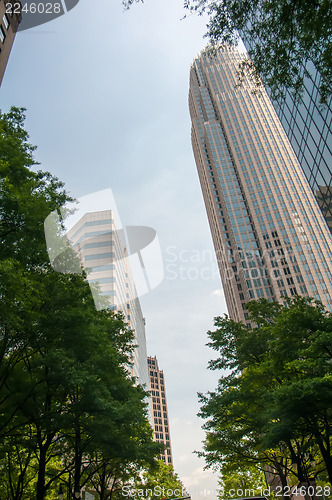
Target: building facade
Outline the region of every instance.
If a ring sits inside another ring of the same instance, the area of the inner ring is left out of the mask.
[[[248,315],[245,306],[246,302],[264,297],[270,300],[282,301],[284,297],[294,295],[311,296],[322,301],[332,311],[332,245],[331,234],[311,189],[266,91],[254,94],[252,84],[248,79],[238,88],[237,68],[244,56],[234,47],[221,46],[217,51],[205,50],[193,62],[190,73],[189,105],[192,124],[192,144],[229,313],[233,319],[247,321]]]
[[[10,2],[7,0],[0,0],[0,85],[1,85],[14,40],[19,24],[21,20],[21,14],[13,9]]]
[[[170,432],[169,421],[167,408],[165,382],[163,371],[159,369],[157,359],[156,357],[148,357],[148,364],[150,385],[152,418],[152,425],[154,433],[154,441],[162,443],[166,446],[165,452],[161,455],[161,459],[168,465],[173,465],[173,462],[171,449]]]
[[[325,219],[332,233],[332,185],[330,186],[319,186],[319,189],[316,190],[315,194],[318,204],[322,211]]]
[[[120,234],[117,230],[114,215],[111,210],[87,213],[67,232],[68,238],[87,272],[87,278],[90,284],[97,308],[102,304],[117,312],[122,312],[126,321],[135,334],[135,342],[138,346],[133,353],[132,373],[137,378],[139,383],[149,389],[149,380],[147,362],[145,323],[131,273],[126,252]]]
[[[283,89],[284,96],[272,102],[300,164],[315,195],[322,200],[326,200],[324,194],[326,190],[332,189],[332,96],[326,105],[321,105],[319,89],[321,76],[312,63],[308,62],[306,66],[309,75],[304,77],[304,90],[302,96],[296,100],[288,88]],[[331,207],[328,203],[320,203],[320,207],[332,232],[332,226],[329,214]],[[241,35],[247,50],[251,49],[255,43],[244,29]],[[304,75],[304,66],[302,70]]]

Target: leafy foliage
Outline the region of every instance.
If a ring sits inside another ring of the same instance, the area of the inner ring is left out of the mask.
[[[332,29],[331,25],[332,11],[332,0],[184,0],[184,6],[187,11],[201,15],[207,15],[209,19],[206,35],[214,45],[218,43],[234,45],[238,43],[239,35],[248,42],[247,46],[250,58],[239,68],[239,75],[249,72],[259,84],[258,74],[271,90],[272,96],[277,99],[284,95],[284,89],[288,88],[297,98],[302,93],[304,80],[309,74],[314,74],[315,68],[321,74],[320,95],[322,103],[328,103],[332,90]],[[123,5],[127,9],[135,2],[140,0],[123,0]]]
[[[226,317],[215,319],[216,331],[207,333],[212,341],[208,344],[219,353],[219,357],[210,363],[210,368],[226,370],[220,378],[216,391],[200,396],[202,404],[200,415],[208,420],[204,426],[207,431],[204,455],[208,464],[224,471],[243,469],[244,464],[277,474],[283,484],[287,485],[287,476],[295,477],[304,482],[308,477],[327,474],[330,482],[332,478],[331,446],[332,414],[331,404],[332,390],[331,364],[332,344],[332,316],[321,304],[310,299],[297,297],[287,300],[287,307],[275,302],[271,303],[264,299],[248,303],[251,320],[257,326],[250,331],[243,323],[237,323]]]
[[[134,346],[134,335],[120,316],[108,310],[97,311],[85,275],[56,273],[49,263],[44,234],[44,221],[48,214],[70,200],[60,181],[47,172],[32,170],[36,165],[33,155],[35,148],[28,143],[28,135],[24,128],[24,109],[13,108],[9,113],[0,115],[0,395],[0,437],[4,445],[0,451],[0,497],[14,500],[35,498],[39,500],[53,496],[60,481],[67,483],[72,495],[91,480],[97,456],[103,465],[118,462],[117,475],[126,474],[132,463],[137,468],[154,459],[160,452],[160,448],[152,439],[152,430],[147,421],[146,393],[130,375],[128,368]]]
[[[282,95],[285,87],[293,91],[294,96],[300,95],[303,88],[304,78],[315,68],[321,74],[320,89],[322,103],[327,103],[332,90],[331,25],[332,5],[331,0],[303,0],[299,1],[283,0],[279,1],[273,0],[185,0],[185,7],[192,12],[208,13],[209,21],[207,34],[213,43],[219,42],[230,44],[237,43],[239,33],[247,41],[249,56],[255,67],[247,61],[247,66],[255,69],[262,79],[271,89],[273,97],[277,99]]]
[[[225,466],[223,472],[223,476],[220,481],[220,485],[221,487],[219,497],[222,500],[228,500],[230,490],[235,490],[237,496],[243,492],[242,496],[261,496],[262,491],[266,486],[264,475],[261,470],[258,469],[254,466],[246,466],[236,471],[235,472],[231,466],[228,470]]]
[[[183,484],[175,473],[174,473],[172,465],[166,465],[161,459],[154,464],[154,466],[144,472],[142,476],[135,484],[135,490],[139,491],[141,490],[149,494],[143,495],[151,500],[157,500],[161,498],[180,498],[187,495]]]

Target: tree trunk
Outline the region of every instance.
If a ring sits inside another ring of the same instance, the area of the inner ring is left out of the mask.
[[[284,496],[284,492],[287,491],[286,488],[288,485],[287,478],[283,471],[279,471],[279,477],[281,482],[283,495],[283,500],[288,500],[291,498],[288,496]]]
[[[80,490],[81,468],[82,462],[81,439],[80,430],[79,426],[77,426],[75,432],[75,457],[74,478],[74,492],[73,498],[78,498],[76,497],[75,496],[75,492],[81,491]],[[78,497],[81,498],[81,496]]]
[[[285,472],[285,468],[283,465],[283,459],[282,462],[275,462],[275,469],[277,473],[277,477],[279,478],[282,488],[282,499],[285,500],[290,500],[290,496],[285,496],[284,494],[287,490],[288,483],[287,480],[287,476]]]
[[[99,488],[98,493],[99,496],[99,500],[104,500],[108,497],[104,495],[106,490],[105,487],[105,472],[106,468],[105,463],[102,463],[102,467],[101,468],[99,476],[98,474],[99,480],[99,485],[98,483]]]
[[[324,445],[323,439],[320,433],[316,431],[314,434],[316,439],[316,441],[319,446],[320,451],[326,467],[329,479],[330,484],[332,485],[332,460],[331,456],[329,452]]]
[[[43,445],[39,449],[40,453],[39,454],[39,467],[38,472],[37,489],[36,500],[44,500],[45,492],[45,485],[46,463],[46,449]]]

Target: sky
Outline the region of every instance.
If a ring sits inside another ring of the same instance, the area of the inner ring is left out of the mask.
[[[146,322],[147,350],[149,355],[156,356],[165,377],[174,467],[194,500],[216,497],[218,475],[209,470],[203,470],[205,462],[192,451],[202,449],[202,420],[196,416],[199,409],[197,392],[205,393],[217,386],[218,373],[208,371],[206,363],[216,355],[206,346],[208,329],[213,329],[213,317],[226,313],[226,308],[190,140],[190,120],[188,106],[189,69],[193,59],[206,45],[205,32],[206,19],[192,15],[185,19],[181,0],[147,0],[124,12],[120,0],[80,0],[77,6],[65,15],[39,27],[18,32],[0,91],[0,109],[5,112],[13,105],[27,108],[26,127],[30,135],[30,142],[38,146],[35,156],[43,170],[49,171],[64,182],[69,193],[76,198],[105,189],[112,190],[123,225],[146,226],[156,229],[162,252],[165,276],[160,285],[141,298],[141,305]]]

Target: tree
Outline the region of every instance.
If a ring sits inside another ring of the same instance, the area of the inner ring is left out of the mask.
[[[32,435],[30,427],[26,426],[24,432],[20,433],[20,439],[16,434],[15,438],[7,437],[2,442],[0,453],[0,498],[14,499],[18,500],[22,499],[24,494],[33,497],[36,485],[37,469],[37,465],[36,460],[32,457],[33,451],[28,445]],[[35,467],[31,467],[32,463]]]
[[[228,464],[229,467],[223,467],[223,474],[220,481],[221,491],[218,498],[228,500],[230,490],[234,490],[236,492],[236,496],[261,496],[262,491],[266,486],[264,475],[261,470],[257,469],[257,467],[245,465],[245,467],[238,470],[233,470],[232,464]]]
[[[62,478],[73,476],[73,495],[86,479],[86,468],[91,467],[92,457],[101,456],[106,464],[115,459],[128,463],[142,463],[144,451],[148,453],[151,460],[161,452],[152,439],[152,430],[147,421],[146,392],[135,382],[128,369],[134,347],[134,336],[122,316],[105,309],[97,312],[85,274],[64,274],[56,272],[50,265],[45,242],[44,221],[49,214],[71,199],[63,188],[63,184],[47,172],[33,171],[32,167],[36,165],[33,154],[35,148],[28,143],[28,135],[24,128],[24,109],[13,108],[9,113],[0,114],[0,370],[0,436],[3,446],[0,452],[0,496],[13,500],[32,498],[42,500],[49,496]],[[64,231],[60,222],[59,234]]]
[[[184,0],[185,9],[192,13],[207,14],[209,18],[207,34],[213,44],[220,43],[237,44],[239,33],[250,42],[249,55],[253,65],[248,60],[245,65],[240,68],[239,74],[243,73],[243,69],[250,69],[252,74],[258,83],[257,74],[261,77],[264,83],[270,87],[273,97],[277,99],[284,93],[285,87],[291,90],[295,96],[299,96],[303,88],[303,82],[304,78],[314,66],[321,76],[320,89],[322,103],[327,103],[332,91],[332,43],[331,30],[332,4],[331,0]],[[123,4],[128,9],[135,0],[123,0]]]
[[[319,302],[299,297],[287,300],[286,306],[264,299],[248,303],[251,321],[256,325],[251,331],[242,323],[235,322],[227,317],[215,319],[217,330],[208,333],[211,341],[208,345],[219,352],[220,357],[210,362],[209,368],[227,370],[227,374],[221,375],[217,390],[199,398],[203,404],[200,415],[208,420],[204,426],[207,431],[204,454],[209,465],[223,469],[231,464],[243,462],[267,471],[275,470],[283,484],[287,484],[287,476],[296,476],[299,482],[308,481],[309,477],[326,473],[331,484],[332,479],[331,452],[332,411],[331,406],[332,387],[331,370],[332,338],[332,316]]]
[[[32,172],[31,167],[37,165],[33,157],[34,147],[28,143],[28,135],[23,126],[25,117],[23,109],[14,108],[8,113],[0,114],[0,216],[0,333],[0,393],[5,386],[15,366],[26,357],[26,349],[29,343],[29,336],[33,331],[33,327],[42,303],[39,286],[43,268],[48,261],[44,235],[44,218],[52,211],[71,199],[63,189],[63,184],[46,172]],[[14,415],[8,412],[4,415],[0,415],[0,436],[3,427],[11,421]],[[0,395],[0,405],[3,406],[4,401]]]
[[[173,498],[180,498],[188,495],[187,494],[184,486],[177,474],[175,474],[171,465],[166,465],[164,461],[158,459],[150,468],[143,472],[142,476],[135,484],[135,489],[138,493],[139,497],[149,498],[151,500],[159,500],[162,498],[166,499]]]
[[[7,468],[2,468],[8,472],[9,486],[12,498],[21,498],[21,494],[26,494],[31,478],[35,478],[37,474],[33,470],[36,464],[34,447],[36,431],[31,424],[28,414],[35,400],[38,384],[37,379],[40,369],[35,361],[40,357],[42,333],[38,329],[45,305],[45,279],[52,272],[48,263],[44,234],[44,220],[48,213],[71,199],[63,189],[63,184],[47,172],[30,170],[36,163],[33,156],[34,148],[28,141],[28,135],[23,126],[25,117],[23,109],[13,108],[9,113],[0,114],[0,241],[0,309],[1,313],[0,328],[0,435],[6,446]],[[32,365],[37,369],[32,378]],[[15,467],[19,469],[19,474],[15,476]],[[25,439],[25,432],[32,439]]]

